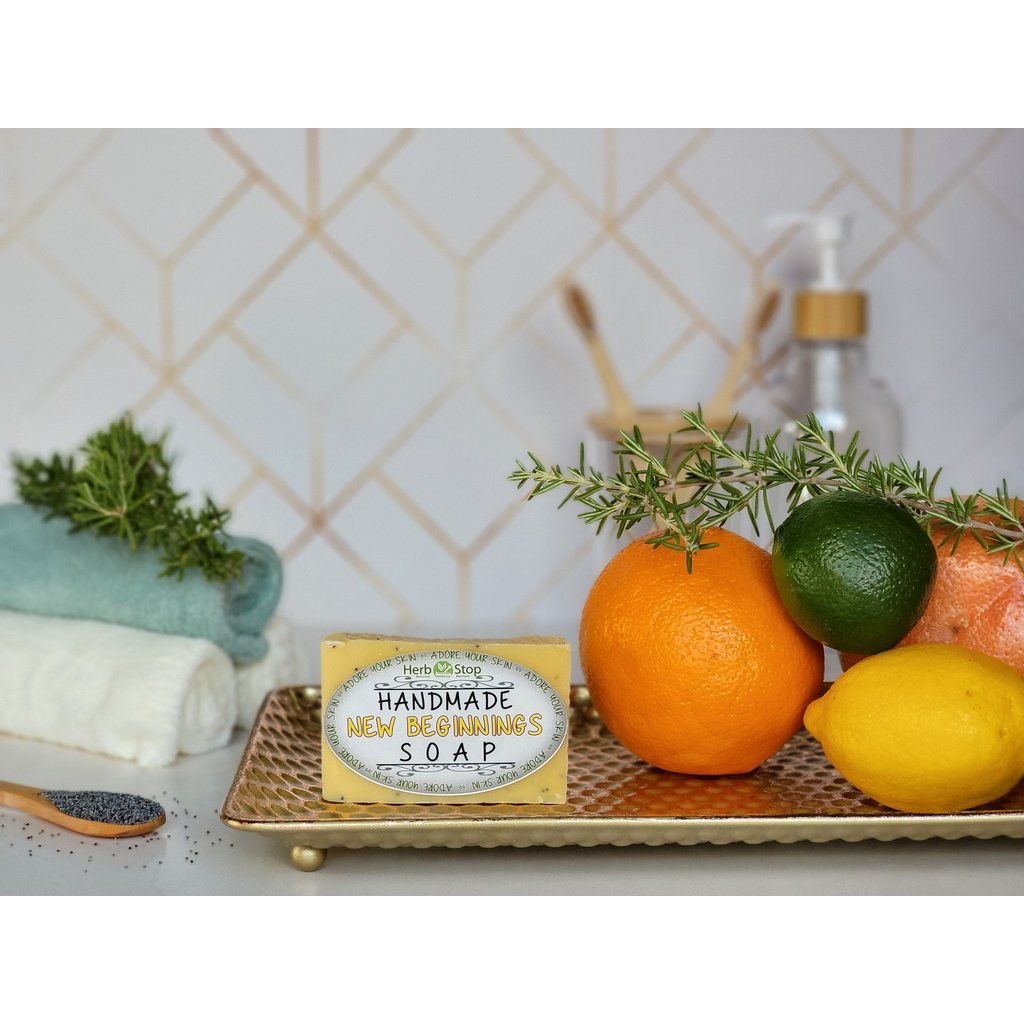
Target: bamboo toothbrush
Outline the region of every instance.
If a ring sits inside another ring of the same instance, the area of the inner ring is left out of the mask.
[[[606,397],[611,419],[624,426],[636,422],[636,411],[633,403],[614,367],[597,325],[591,304],[587,296],[578,285],[571,283],[565,287],[564,295],[568,312],[582,335],[599,375]]]
[[[781,297],[781,288],[774,282],[760,284],[749,304],[744,320],[743,333],[721,384],[705,410],[705,419],[709,424],[729,423],[735,412],[735,394],[742,378],[760,348],[760,338],[770,325],[778,308]]]

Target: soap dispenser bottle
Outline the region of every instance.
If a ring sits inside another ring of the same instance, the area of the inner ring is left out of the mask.
[[[816,279],[794,295],[792,337],[779,371],[765,383],[773,411],[763,424],[762,435],[781,428],[778,444],[788,448],[798,434],[797,424],[813,412],[826,431],[833,431],[838,449],[846,448],[855,433],[859,435],[858,446],[868,448],[886,462],[895,458],[902,448],[902,419],[897,403],[886,386],[870,375],[867,348],[867,294],[851,288],[843,276],[842,251],[849,239],[851,217],[822,214],[791,214],[772,219],[774,225],[802,224],[813,230],[819,265]]]

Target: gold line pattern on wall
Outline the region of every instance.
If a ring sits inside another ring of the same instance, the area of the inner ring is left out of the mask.
[[[334,528],[334,519],[373,486],[422,530],[452,567],[450,615],[466,623],[486,614],[473,593],[473,563],[523,515],[521,499],[500,479],[483,488],[481,511],[454,524],[408,489],[395,461],[447,407],[471,392],[487,410],[487,423],[466,425],[557,459],[573,454],[557,450],[567,432],[522,412],[523,392],[494,385],[500,371],[524,351],[569,353],[550,362],[553,373],[576,378],[581,410],[597,401],[595,387],[569,328],[556,320],[563,284],[605,260],[645,279],[679,316],[656,349],[647,344],[634,385],[654,389],[672,366],[705,341],[727,355],[735,343],[721,316],[659,252],[657,237],[639,240],[633,229],[651,209],[670,200],[698,220],[749,268],[749,279],[735,281],[737,326],[746,288],[769,273],[798,241],[799,228],[780,230],[755,243],[691,172],[695,159],[708,160],[720,132],[706,128],[680,136],[639,172],[628,162],[639,146],[624,128],[594,130],[592,180],[524,128],[502,129],[491,141],[522,173],[499,199],[479,198],[480,229],[468,247],[457,243],[390,170],[398,160],[414,159],[423,133],[410,127],[386,132],[340,170],[336,155],[357,152],[356,136],[314,128],[273,139],[273,153],[250,143],[245,131],[211,127],[203,142],[231,173],[223,189],[201,204],[167,252],[88,174],[119,133],[100,130],[76,150],[31,200],[20,159],[27,142],[17,130],[6,132],[0,165],[7,179],[5,220],[0,221],[0,251],[23,254],[96,320],[94,326],[64,352],[28,400],[37,405],[70,385],[109,342],[134,357],[151,377],[133,393],[106,395],[107,406],[122,404],[143,418],[174,399],[244,467],[230,492],[217,497],[244,508],[266,486],[296,518],[296,527],[279,545],[291,564],[318,538],[392,610],[396,625],[410,629],[435,614],[407,598],[372,554]],[[921,230],[940,206],[968,191],[1011,231],[1024,236],[1024,204],[1013,210],[977,174],[1014,133],[993,129],[951,154],[928,188],[917,187],[927,157],[921,133],[909,128],[894,133],[891,184],[825,130],[807,130],[830,171],[803,199],[805,209],[824,209],[854,191],[884,226],[852,271],[861,283],[907,244],[950,280],[960,280],[948,254]],[[310,256],[327,260],[340,281],[380,313],[383,325],[354,353],[346,375],[327,399],[312,397],[289,359],[245,326],[245,316]],[[40,226],[62,204],[87,209],[125,243],[154,281],[154,337],[145,336]],[[216,408],[197,382],[211,359],[228,355],[259,372],[264,383],[294,405],[306,447],[293,458],[308,471],[305,485],[254,440],[244,419]],[[281,236],[233,291],[206,295],[211,308],[199,330],[185,331],[183,276],[218,235],[257,211]],[[346,471],[335,470],[346,440],[338,434],[337,414],[389,366],[410,359],[430,368],[422,402],[405,409],[394,403],[391,423]],[[411,301],[398,250],[383,264],[367,259],[367,238],[338,225],[365,216],[373,201],[405,225],[437,259],[436,273],[449,292],[424,284]],[[592,541],[581,539],[552,560],[507,612],[508,621],[526,625],[546,594],[581,571]],[[537,248],[537,260],[560,248],[542,274],[516,263],[520,235]],[[779,355],[775,351],[743,387],[746,394]],[[557,232],[543,222],[554,209],[565,221]],[[194,144],[194,134],[180,132],[182,147]],[[628,306],[629,295],[601,297]],[[752,154],[766,138],[750,135]],[[495,313],[487,306],[503,288]]]

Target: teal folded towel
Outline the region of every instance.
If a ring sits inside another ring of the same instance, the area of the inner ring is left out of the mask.
[[[0,608],[46,616],[99,620],[166,634],[206,638],[218,645],[239,665],[258,661],[267,653],[268,643],[263,632],[278,606],[283,586],[283,566],[274,548],[254,538],[226,537],[227,544],[246,553],[241,576],[226,583],[211,582],[197,569],[187,569],[183,579],[160,577],[163,566],[155,550],[142,548],[133,553],[126,541],[85,532],[70,533],[68,520],[58,517],[47,520],[43,514],[27,504],[0,504]]]

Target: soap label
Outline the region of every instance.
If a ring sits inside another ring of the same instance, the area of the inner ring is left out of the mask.
[[[479,793],[515,783],[545,766],[565,741],[568,729],[568,711],[559,693],[539,674],[516,662],[495,655],[463,650],[434,650],[392,656],[363,668],[339,685],[324,706],[324,735],[329,748],[345,765],[360,776],[379,785],[416,794],[446,796]]]

